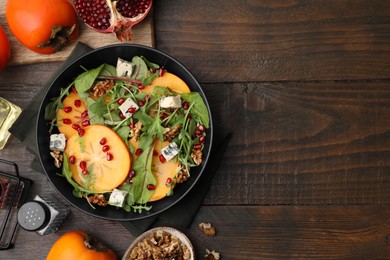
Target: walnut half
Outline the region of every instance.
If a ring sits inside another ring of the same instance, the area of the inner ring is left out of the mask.
[[[50,152],[50,154],[54,159],[54,163],[57,168],[60,168],[62,164],[63,160],[63,156],[61,152],[62,151],[57,150],[53,150],[55,151]]]
[[[206,249],[206,252],[205,259],[210,260],[219,260],[220,258],[220,253],[214,250],[210,251],[209,249]]]
[[[215,227],[210,224],[212,223],[200,223],[199,226],[200,229],[203,233],[204,234],[208,236],[215,236],[216,232]]]

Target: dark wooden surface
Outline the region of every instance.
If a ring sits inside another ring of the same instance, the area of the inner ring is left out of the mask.
[[[214,118],[234,134],[204,202],[191,227],[183,231],[192,239],[201,260],[206,248],[219,251],[224,259],[285,259],[289,258],[326,259],[385,259],[390,257],[390,1],[341,0],[211,1],[155,1],[154,15],[156,48],[171,54],[188,67],[201,83],[209,100]],[[7,252],[0,252],[0,259],[44,259],[51,246],[60,235],[73,229],[82,228],[95,235],[108,244],[120,257],[134,238],[119,223],[95,219],[71,207],[71,214],[57,233],[42,237],[22,230],[18,230],[15,248]],[[0,73],[0,95],[26,109],[29,101],[61,64],[57,63],[43,63],[21,66],[13,66]],[[23,175],[34,181],[31,194],[55,193],[45,177],[31,169],[32,156],[16,138],[12,138],[5,149],[0,152],[0,158],[17,161]],[[196,227],[201,222],[211,222],[217,228],[217,236],[205,238]]]

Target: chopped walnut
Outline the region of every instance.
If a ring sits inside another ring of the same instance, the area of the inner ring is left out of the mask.
[[[61,152],[62,151],[57,150],[53,150],[55,151],[50,152],[50,154],[54,159],[54,163],[57,168],[60,168],[62,164],[63,160],[63,156]]]
[[[104,80],[106,81],[101,81],[97,83],[92,87],[91,92],[95,97],[99,98],[102,96],[109,90],[113,87],[114,83],[114,81],[112,80]]]
[[[201,150],[197,149],[193,149],[191,155],[191,157],[196,165],[200,165],[202,161],[202,156],[203,154]]]
[[[138,121],[131,130],[130,134],[132,138],[130,138],[134,141],[138,141],[140,134],[142,126],[142,122]]]
[[[183,166],[181,166],[183,165],[179,166],[179,170],[176,176],[175,182],[178,183],[182,183],[188,180],[189,176],[187,169]]]
[[[170,142],[179,134],[181,126],[180,125],[179,123],[178,125],[177,125],[165,133],[164,132],[163,138],[164,136],[164,141],[168,141]]]
[[[88,201],[93,204],[95,204],[99,206],[107,206],[107,204],[108,204],[106,199],[103,194],[94,194],[92,195],[87,197]]]
[[[137,244],[131,251],[128,259],[180,259],[187,260],[191,258],[191,253],[185,244],[181,242],[179,238],[165,231],[160,230],[155,232],[139,242]]]
[[[205,235],[210,236],[214,236],[216,232],[215,227],[210,224],[212,223],[200,223],[199,226],[200,229]]]
[[[206,252],[205,259],[210,260],[219,260],[220,258],[220,253],[214,250],[210,251],[209,249],[206,249]]]

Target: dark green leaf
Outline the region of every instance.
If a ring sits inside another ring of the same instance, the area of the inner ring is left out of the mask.
[[[181,95],[182,99],[183,99],[192,105],[191,114],[197,116],[197,117],[200,121],[200,123],[204,125],[207,128],[209,128],[209,117],[208,110],[202,98],[198,92],[193,92],[189,93],[182,93]]]
[[[89,70],[84,72],[81,74],[76,78],[74,83],[77,91],[78,92],[80,93],[88,91],[91,87],[104,66],[104,64],[102,64],[102,65],[94,69]]]

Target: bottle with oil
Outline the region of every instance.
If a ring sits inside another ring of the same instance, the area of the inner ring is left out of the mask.
[[[8,131],[9,129],[16,120],[21,113],[22,112],[21,108],[15,105],[1,97],[0,98],[0,150],[3,149],[10,136],[10,132]]]

